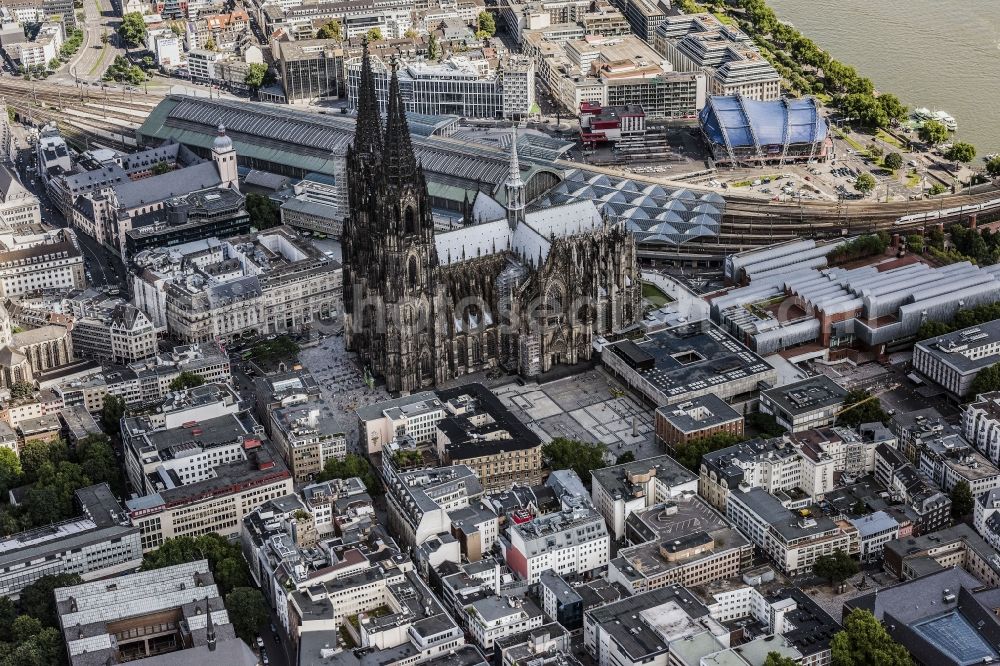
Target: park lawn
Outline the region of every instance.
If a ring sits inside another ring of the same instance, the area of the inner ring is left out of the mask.
[[[904,149],[905,147],[898,139],[879,128],[876,133],[876,137],[881,140],[900,149]]]
[[[911,169],[907,174],[906,185],[909,188],[917,187],[920,183],[920,179],[919,175],[915,169]]]
[[[656,308],[660,308],[674,300],[670,297],[654,284],[644,281],[642,284],[642,298]]]

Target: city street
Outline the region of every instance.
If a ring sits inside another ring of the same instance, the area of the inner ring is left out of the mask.
[[[68,67],[63,68],[52,78],[84,82],[99,81],[107,68],[117,55],[124,54],[124,50],[118,46],[118,39],[115,30],[120,21],[113,7],[111,0],[84,0],[85,20],[79,27],[84,31],[84,40],[80,49],[70,62]],[[108,35],[108,44],[102,43],[102,36]]]

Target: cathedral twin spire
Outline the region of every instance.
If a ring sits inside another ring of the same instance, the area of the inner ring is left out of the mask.
[[[358,114],[353,149],[356,154],[367,156],[381,165],[383,177],[388,184],[399,186],[419,180],[419,168],[414,154],[398,80],[397,61],[393,59],[388,95],[388,108],[384,135],[382,131],[376,89],[367,40],[364,40],[361,70],[358,91]]]

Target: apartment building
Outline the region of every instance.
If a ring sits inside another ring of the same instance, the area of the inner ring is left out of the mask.
[[[217,346],[206,344],[178,345],[170,352],[161,353],[125,366],[92,367],[86,371],[60,379],[46,381],[66,406],[82,405],[91,413],[99,412],[103,408],[104,397],[109,394],[121,396],[129,407],[158,403],[168,395],[170,383],[183,372],[200,375],[207,383],[228,383],[232,380],[229,360]]]
[[[918,459],[918,470],[945,492],[950,493],[956,484],[962,481],[967,483],[974,497],[1000,486],[1000,470],[958,434],[951,434],[925,440]]]
[[[859,549],[857,529],[847,523],[835,522],[817,510],[807,509],[793,511],[785,507],[777,498],[760,488],[753,488],[747,491],[737,490],[731,493],[727,505],[727,516],[738,529],[767,554],[773,563],[784,573],[792,576],[811,571],[814,563],[821,556],[831,554],[837,550],[856,555]]]
[[[54,229],[43,233],[26,234],[0,233],[0,295],[7,297],[17,297],[49,291],[68,291],[74,289],[81,289],[86,286],[83,255],[73,229]]]
[[[277,408],[270,412],[271,426],[271,438],[282,454],[291,471],[296,482],[310,479],[323,470],[325,464],[329,459],[343,460],[347,453],[345,433],[338,430],[336,421],[325,415],[327,403],[317,400]]]
[[[331,534],[343,535],[346,531],[358,527],[365,521],[376,522],[372,501],[363,482],[357,476],[346,479],[334,479],[305,486],[301,491],[302,499],[313,519],[317,533],[322,537]]]
[[[544,614],[534,603],[525,598],[492,596],[474,601],[464,609],[468,617],[465,620],[472,636],[478,645],[485,651],[493,650],[496,640],[515,635],[540,627],[543,623]]]
[[[393,532],[404,546],[418,546],[428,539],[438,534],[450,532],[451,526],[450,511],[467,507],[476,502],[483,494],[483,486],[472,470],[464,465],[452,466],[399,472],[385,479],[389,524]]]
[[[86,581],[113,576],[135,568],[141,564],[143,552],[140,543],[139,530],[130,524],[126,512],[112,494],[106,483],[79,489],[74,493],[74,501],[81,515],[45,527],[11,535],[0,541],[0,593],[15,600],[22,590],[45,575],[78,574]]]
[[[698,486],[698,493],[718,510],[726,512],[730,494],[742,487],[761,488],[770,494],[776,494],[802,485],[802,456],[781,437],[764,440],[756,439],[747,441],[706,454],[702,458]],[[832,487],[832,459],[828,476]]]
[[[961,432],[964,438],[969,442],[991,462],[995,465],[1000,464],[1000,392],[989,392],[978,396],[975,400],[966,405],[963,411],[961,419]]]
[[[711,13],[667,16],[657,27],[649,40],[658,53],[666,56],[677,71],[703,71],[707,76],[710,95],[740,95],[745,99],[762,100],[779,99],[781,95],[780,76],[771,64],[761,54],[751,38],[735,26],[724,24]]]
[[[625,521],[631,513],[643,510],[685,494],[695,494],[697,490],[697,478],[670,456],[663,455],[592,471],[591,497],[593,504],[605,519],[613,540],[617,541],[625,535]]]
[[[976,531],[988,544],[994,548],[1000,547],[1000,511],[1000,489],[993,489],[975,497],[973,520],[973,525]]]
[[[18,179],[16,173],[4,165],[0,165],[0,224],[4,231],[22,231],[34,229],[41,223],[40,204],[38,198],[23,186]]]
[[[358,408],[357,413],[359,420],[359,437],[361,446],[370,455],[381,452],[385,444],[397,438],[407,437],[417,444],[437,442],[437,423],[445,417],[445,408],[443,403],[433,391],[426,391]]]
[[[875,478],[887,488],[890,493],[903,501],[914,514],[914,531],[918,534],[935,531],[949,524],[951,519],[951,501],[948,495],[942,492],[923,477],[899,450],[887,445],[881,445],[876,448],[875,471]]]
[[[848,520],[858,532],[859,546],[859,559],[863,562],[873,562],[881,559],[885,544],[899,537],[899,522],[885,511],[876,511],[860,518]]]
[[[570,576],[582,576],[607,565],[610,557],[610,539],[604,519],[591,505],[587,497],[564,497],[565,510],[556,513],[536,517],[531,521],[509,526],[508,540],[502,542],[505,560],[512,571],[530,584],[538,583],[542,572],[550,569],[561,575]]]

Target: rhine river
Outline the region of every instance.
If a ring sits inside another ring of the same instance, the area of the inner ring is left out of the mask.
[[[945,110],[956,119],[958,126],[957,138],[973,143],[977,149],[977,160],[986,153],[1000,152],[1000,0],[844,0],[821,2],[813,0],[766,0],[781,19],[789,22],[840,61],[855,66],[859,73],[872,79],[878,90],[895,93],[911,110],[918,107]]]

